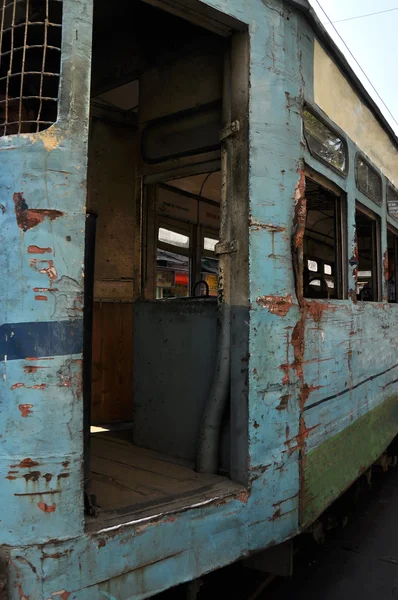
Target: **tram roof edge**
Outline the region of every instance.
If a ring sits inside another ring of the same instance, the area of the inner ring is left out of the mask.
[[[378,106],[355,73],[344,55],[333,40],[318,17],[315,11],[307,0],[285,0],[287,4],[305,14],[306,17],[313,28],[319,40],[326,48],[331,56],[342,71],[351,85],[361,98],[366,106],[370,109],[379,123],[386,132],[394,145],[398,150],[398,137]]]

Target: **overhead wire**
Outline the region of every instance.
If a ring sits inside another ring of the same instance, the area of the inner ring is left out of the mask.
[[[379,11],[371,13],[364,14],[337,20],[331,22],[334,23],[338,23],[359,19],[374,16],[387,13],[398,10],[398,7],[388,9]]]
[[[391,111],[388,107],[379,93],[358,61],[339,32],[330,18],[318,0],[316,0],[317,4],[324,14],[329,23],[333,28],[336,33],[342,42],[352,58],[355,62],[372,88],[383,105],[397,126],[398,122]]]

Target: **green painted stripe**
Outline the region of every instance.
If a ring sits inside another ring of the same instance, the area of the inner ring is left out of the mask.
[[[305,527],[311,523],[344,491],[381,455],[398,432],[398,396],[394,395],[388,398],[375,408],[359,418],[348,427],[307,454],[303,463],[303,488],[301,492],[301,526]]]

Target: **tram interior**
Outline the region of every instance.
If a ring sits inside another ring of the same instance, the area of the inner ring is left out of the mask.
[[[91,412],[91,489],[103,521],[110,523],[130,516],[156,514],[167,505],[188,505],[229,485],[228,413],[223,427],[219,473],[206,475],[195,471],[198,434],[205,403],[213,375],[216,346],[218,263],[215,247],[219,239],[221,181],[219,136],[221,117],[225,39],[173,15],[136,0],[121,0],[112,6],[112,25],[109,20],[109,4],[104,0],[95,0],[87,212],[96,215],[93,315],[91,389],[89,401]]]
[[[307,176],[306,181],[306,193],[307,213],[304,241],[303,291],[306,298],[329,299],[341,297],[341,202],[338,196]]]

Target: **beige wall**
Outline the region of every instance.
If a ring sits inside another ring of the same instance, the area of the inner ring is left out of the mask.
[[[334,122],[343,130],[388,178],[398,188],[398,151],[394,146],[387,135],[371,112],[361,101],[339,69],[319,43],[315,39],[314,56],[314,101],[328,116]]]

